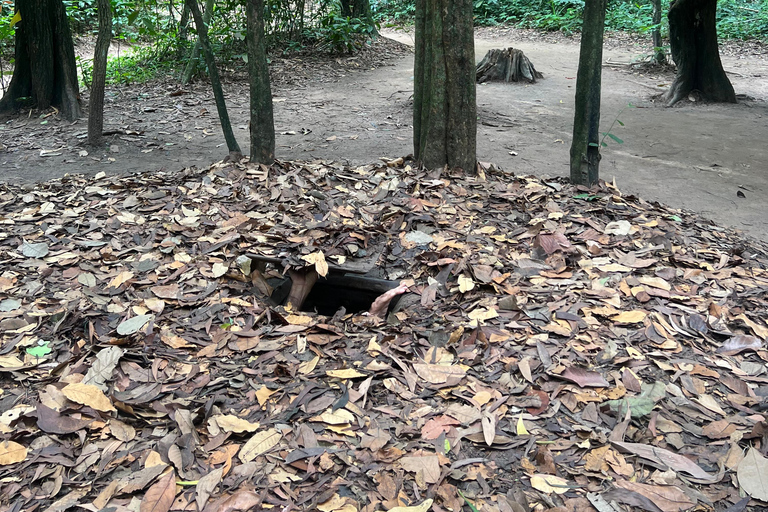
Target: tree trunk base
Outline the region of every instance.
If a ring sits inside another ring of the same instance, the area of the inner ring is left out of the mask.
[[[481,83],[488,81],[521,82],[535,83],[537,79],[543,78],[543,74],[537,71],[534,66],[521,50],[510,48],[504,49],[494,49],[490,50],[476,68],[476,82]]]

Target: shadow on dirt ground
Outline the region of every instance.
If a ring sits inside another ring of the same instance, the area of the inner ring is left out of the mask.
[[[765,142],[768,87],[768,62],[760,47],[725,45],[723,63],[742,101],[736,105],[713,105],[690,101],[667,109],[656,98],[671,83],[671,73],[649,73],[629,64],[648,52],[643,43],[630,38],[610,38],[606,45],[603,79],[603,126],[607,128],[618,115],[625,126],[615,125],[612,132],[626,142],[621,145],[610,142],[603,152],[601,175],[624,192],[692,211],[768,241],[768,222],[763,199],[768,192],[768,146]],[[109,89],[105,119],[109,145],[100,151],[84,147],[86,119],[70,124],[57,119],[53,113],[20,117],[0,125],[0,181],[29,184],[70,173],[123,173],[206,165],[227,155],[211,93],[205,83],[182,87],[175,83],[162,83]],[[392,40],[412,46],[412,35],[399,31],[384,34],[392,39],[378,42],[373,51],[384,58],[372,59],[344,57],[322,61],[277,60],[273,67],[277,152],[279,159],[324,159],[357,166],[381,158],[394,158],[411,153],[412,55]],[[478,158],[519,174],[567,176],[575,80],[579,49],[578,40],[513,29],[486,29],[477,31],[476,52],[478,61],[489,49],[511,46],[522,49],[546,78],[534,85],[486,84],[478,86]],[[248,93],[244,77],[230,74],[226,89],[229,112],[241,147],[247,152]]]

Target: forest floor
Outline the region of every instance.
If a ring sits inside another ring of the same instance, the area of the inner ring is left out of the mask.
[[[689,101],[667,109],[655,98],[670,84],[673,72],[648,72],[626,65],[647,55],[649,41],[617,34],[609,34],[604,55],[602,125],[607,128],[618,117],[625,125],[615,124],[611,131],[625,141],[622,146],[609,141],[603,152],[601,176],[625,191],[678,208],[688,209],[762,239],[768,239],[768,218],[764,214],[764,198],[768,190],[768,147],[765,143],[768,88],[768,59],[761,45],[728,43],[722,48],[724,66],[741,100],[738,105],[713,105]],[[85,147],[86,118],[70,125],[51,115],[30,115],[0,125],[0,157],[1,179],[10,183],[32,183],[69,173],[95,174],[100,171],[118,174],[156,169],[175,170],[190,166],[204,167],[227,155],[211,93],[206,83],[183,86],[168,80],[144,85],[112,87],[108,88],[104,130],[112,131],[107,148],[99,152]],[[272,68],[278,158],[285,160],[333,160],[356,165],[407,155],[412,151],[412,52],[387,40],[357,57],[274,59]],[[524,50],[545,78],[535,85],[485,84],[478,87],[478,158],[518,174],[565,176],[568,171],[575,80],[579,49],[577,38],[525,30],[489,28],[477,30],[476,51],[478,61],[489,49],[511,46]],[[227,101],[235,132],[244,152],[248,152],[248,92],[242,72],[225,73]],[[386,30],[384,36],[412,46],[412,33]]]

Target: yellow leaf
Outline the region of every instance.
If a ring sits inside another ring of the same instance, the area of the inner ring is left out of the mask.
[[[434,499],[427,499],[419,505],[411,506],[400,506],[389,509],[389,512],[427,512],[431,507]]]
[[[328,270],[328,265],[321,250],[308,255],[302,256],[302,259],[307,262],[314,265],[316,270],[317,274],[323,277],[327,276]]]
[[[90,407],[98,411],[105,412],[117,412],[109,399],[97,386],[93,385],[78,383],[71,383],[63,388],[62,392],[70,401]]]
[[[107,286],[107,288],[118,288],[127,281],[134,277],[133,273],[129,271],[123,271],[114,278]]]
[[[152,449],[149,453],[145,461],[144,466],[146,468],[157,466],[165,466],[167,465],[162,459],[160,454]]]
[[[381,346],[377,343],[376,338],[376,336],[373,336],[369,342],[366,350],[370,356],[375,356],[382,352],[381,351]]]
[[[228,432],[242,433],[245,432],[255,432],[260,427],[259,423],[252,423],[244,419],[238,417],[234,415],[229,414],[227,415],[220,415],[212,417],[223,431]]]
[[[645,311],[639,310],[633,310],[631,311],[625,311],[611,317],[611,320],[621,323],[637,323],[641,322],[646,318],[647,314]]]
[[[15,15],[13,17],[10,22],[10,28],[13,29],[16,24],[20,21],[21,21],[21,15],[20,11],[17,11]]]
[[[463,275],[458,276],[459,292],[464,293],[473,289],[475,285],[474,281],[470,278]]]
[[[270,450],[280,442],[282,435],[275,429],[268,429],[268,430],[256,433],[242,448],[238,456],[242,463],[246,463],[251,461]]]
[[[468,317],[473,320],[483,321],[498,317],[498,313],[496,309],[490,308],[477,308],[469,313]]]
[[[264,406],[272,395],[278,391],[269,390],[266,386],[262,386],[259,390],[257,390],[255,394],[260,406]]]
[[[331,411],[330,408],[318,416],[310,418],[310,421],[317,421],[326,423],[332,425],[352,424],[355,420],[355,416],[350,412],[345,409],[339,409],[335,411]]]
[[[520,413],[516,426],[516,431],[518,436],[529,435],[530,435],[525,426],[523,420],[523,415],[524,414]]]
[[[317,356],[310,361],[306,361],[299,365],[298,372],[304,375],[307,375],[313,372],[317,365],[321,357]]]
[[[354,369],[343,369],[341,370],[330,370],[325,373],[330,377],[345,379],[367,377],[367,375],[360,372]]]
[[[27,455],[27,448],[20,444],[12,441],[5,441],[0,444],[0,465],[9,465],[24,461]]]
[[[555,475],[541,474],[538,474],[531,476],[530,481],[531,486],[538,490],[547,494],[551,494],[553,492],[557,494],[563,494],[570,490],[566,480]]]

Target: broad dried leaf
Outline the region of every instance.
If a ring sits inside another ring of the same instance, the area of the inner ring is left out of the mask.
[[[162,477],[153,485],[148,489],[141,501],[140,506],[140,512],[168,512],[173,504],[176,494],[176,477],[175,472],[171,470],[168,474]]]
[[[109,399],[97,386],[88,384],[76,383],[71,383],[63,388],[62,392],[67,398],[73,402],[90,407],[98,411],[105,412],[117,412]]]
[[[737,335],[728,339],[722,346],[718,348],[716,352],[723,355],[730,356],[735,355],[747,350],[758,350],[762,348],[763,342],[758,338],[754,336],[744,335]]]
[[[717,477],[709,474],[688,458],[665,449],[649,445],[637,443],[631,443],[614,441],[612,444],[624,452],[632,453],[638,456],[654,462],[662,467],[668,467],[677,471],[686,473],[692,477],[705,482],[712,482],[717,481]]]
[[[536,489],[547,494],[555,493],[558,494],[563,494],[569,491],[570,489],[568,482],[564,479],[555,475],[543,474],[535,474],[530,477],[531,486]]]
[[[223,474],[223,468],[217,468],[200,478],[195,489],[196,496],[195,497],[198,510],[203,510],[208,500],[219,484],[221,482]]]
[[[244,463],[251,461],[270,450],[278,444],[282,436],[276,429],[268,429],[257,433],[243,445],[237,457]]]
[[[692,500],[681,490],[674,486],[666,486],[645,484],[630,482],[622,479],[618,479],[615,484],[622,488],[639,493],[649,499],[664,512],[678,512],[687,510],[696,506],[696,502]]]
[[[753,498],[766,502],[768,502],[768,459],[762,456],[758,450],[751,446],[746,455],[739,465],[737,471],[737,476],[739,485],[743,491]]]
[[[245,432],[254,432],[259,429],[259,423],[252,423],[246,420],[230,414],[228,415],[221,415],[213,416],[212,418],[223,431],[228,432],[242,433]]]
[[[424,482],[431,484],[438,482],[440,477],[441,472],[439,459],[437,455],[428,455],[426,456],[409,456],[403,457],[396,462],[397,466],[408,472],[419,474],[424,477]]]
[[[568,367],[559,376],[560,378],[573,382],[581,387],[609,387],[609,384],[600,373],[576,367]]]
[[[5,440],[7,441],[0,442],[0,465],[9,465],[24,461],[27,456],[27,448],[20,444],[13,441]]]

